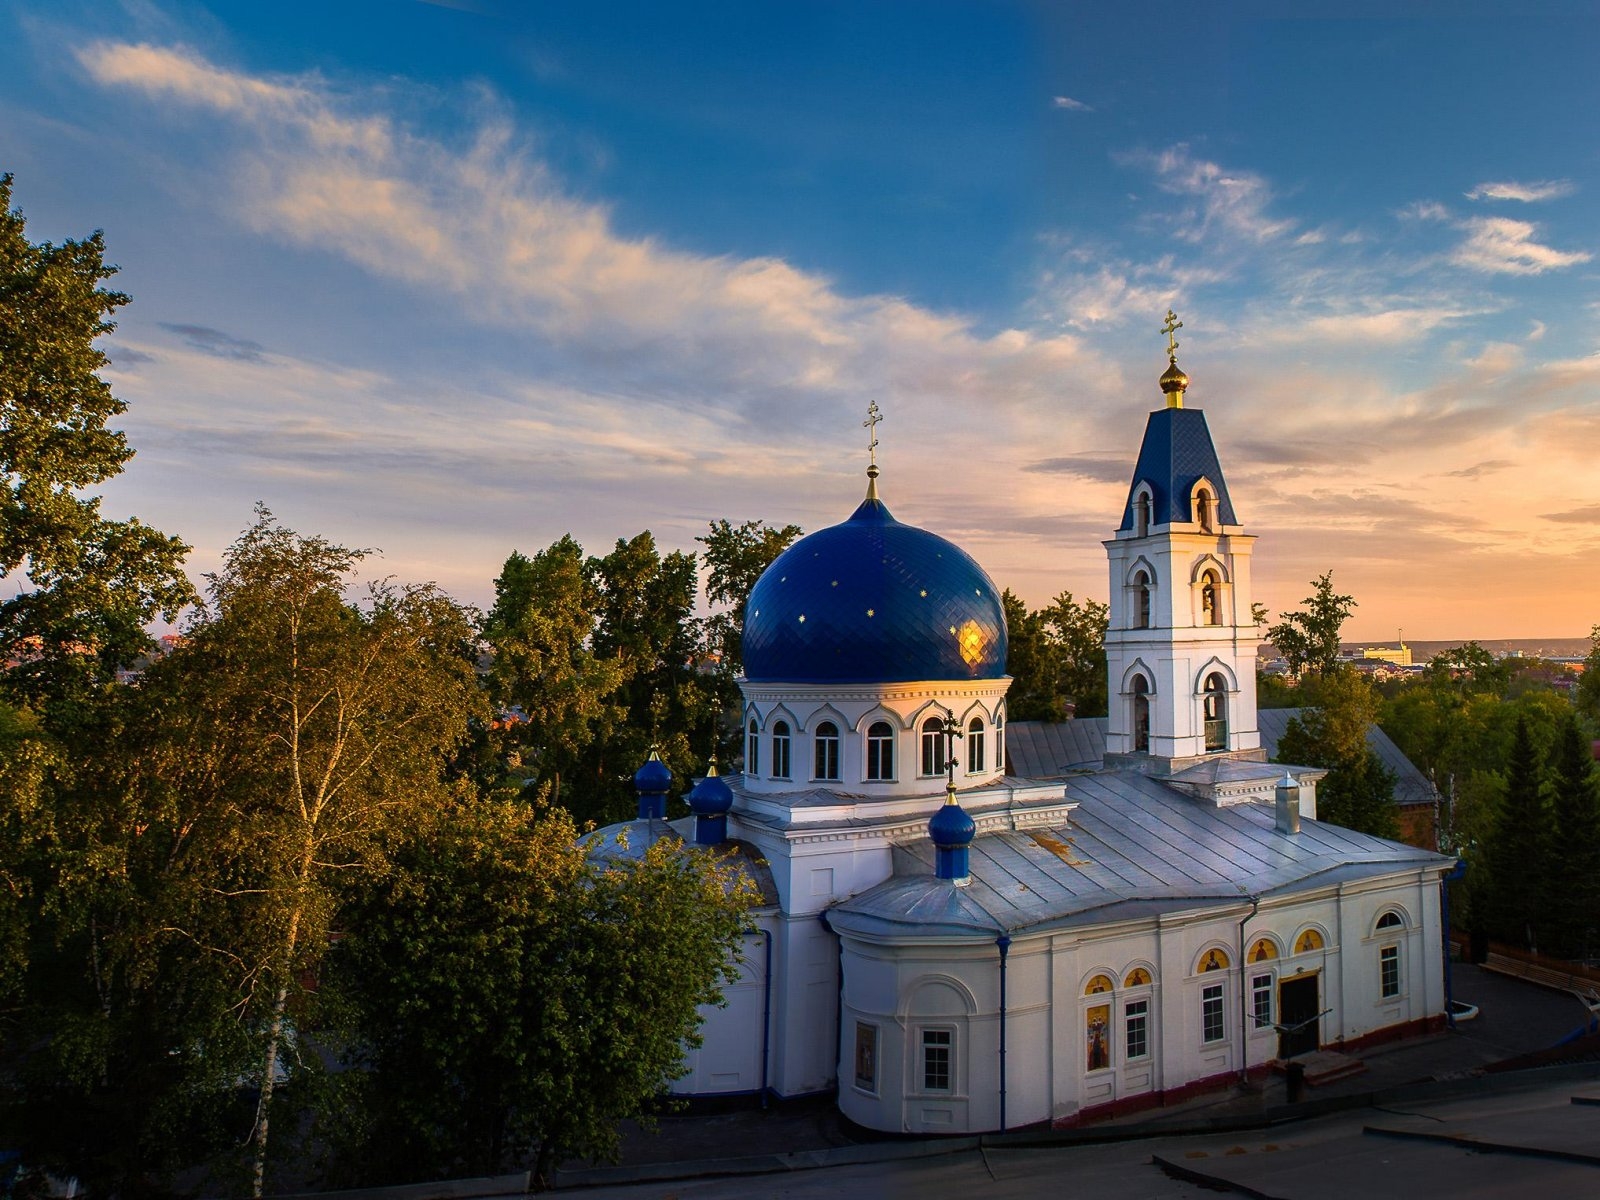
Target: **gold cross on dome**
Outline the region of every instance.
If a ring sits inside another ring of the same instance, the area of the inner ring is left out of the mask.
[[[1183,327],[1183,323],[1177,319],[1173,310],[1169,308],[1165,322],[1160,331],[1167,335],[1169,359],[1175,363],[1175,353],[1180,343],[1175,338],[1175,331]]]
[[[869,465],[875,465],[875,452],[878,442],[876,435],[876,425],[882,421],[881,413],[875,401],[869,402],[867,419],[863,422],[863,426],[869,429],[870,433],[869,450]]]

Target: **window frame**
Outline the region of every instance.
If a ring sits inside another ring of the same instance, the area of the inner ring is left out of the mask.
[[[986,770],[985,741],[985,727],[981,718],[975,716],[969,723],[966,736],[967,746],[967,774],[981,774]]]
[[[945,759],[946,739],[943,721],[937,717],[929,717],[922,722],[919,731],[920,742],[919,775],[923,778],[939,777],[945,775],[946,765]]]
[[[875,1023],[856,1020],[855,1059],[853,1077],[853,1083],[856,1090],[872,1096],[878,1095],[881,1060],[879,1054],[879,1047],[881,1043],[879,1026]],[[864,1062],[871,1072],[864,1083],[862,1072]]]
[[[759,775],[760,753],[760,733],[756,718],[752,717],[748,720],[746,754],[745,773],[750,776]]]
[[[841,779],[840,737],[837,722],[825,721],[819,724],[813,737],[813,778],[818,781],[837,782]],[[829,774],[826,769],[831,765],[832,770]]]
[[[1272,1030],[1275,1024],[1273,1007],[1276,990],[1276,981],[1274,971],[1250,975],[1251,1027],[1254,1031]]]
[[[918,1033],[918,1066],[919,1093],[929,1095],[956,1095],[956,1031],[951,1025],[921,1026]],[[931,1068],[933,1060],[929,1052],[943,1050],[943,1086],[931,1081],[937,1077]]]
[[[893,727],[889,722],[879,720],[869,726],[864,736],[865,752],[864,771],[865,779],[870,782],[893,782],[895,778],[895,737]],[[881,729],[887,731],[881,734],[874,732]]]
[[[1225,1042],[1227,1038],[1225,985],[1220,982],[1203,986],[1201,993],[1202,1045],[1213,1045]]]
[[[1144,1061],[1152,1055],[1149,1035],[1150,997],[1146,995],[1123,1001],[1124,1064]],[[1136,1052],[1134,1036],[1135,1020],[1139,1022],[1139,1045],[1143,1048]]]
[[[1397,942],[1381,946],[1379,950],[1379,1002],[1386,1002],[1403,998],[1403,985],[1400,956],[1400,947]]]

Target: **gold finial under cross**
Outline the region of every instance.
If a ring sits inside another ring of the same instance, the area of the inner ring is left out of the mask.
[[[1183,327],[1183,323],[1177,319],[1173,310],[1169,308],[1165,322],[1161,329],[1162,333],[1166,334],[1168,338],[1168,345],[1169,361],[1175,364],[1175,358],[1176,350],[1180,344],[1175,337],[1175,331]]]

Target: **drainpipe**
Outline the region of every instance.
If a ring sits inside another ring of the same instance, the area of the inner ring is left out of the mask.
[[[1006,1105],[1007,1099],[1007,1067],[1006,1063],[1007,1047],[1006,1043],[1007,1029],[1007,961],[1011,938],[1003,933],[996,940],[999,956],[999,1132],[1003,1133],[1007,1131]]]
[[[836,1072],[842,1059],[844,1046],[843,1037],[843,989],[844,985],[842,957],[842,942],[838,942],[838,986],[836,997],[835,1025],[836,1029]],[[827,932],[834,935],[837,942],[837,935],[833,929],[825,908],[817,914],[818,921]],[[842,1072],[836,1081],[836,1093],[842,1089]]]
[[[1450,871],[1443,874],[1440,879],[1442,918],[1442,933],[1441,948],[1443,959],[1447,1025],[1452,1030],[1456,1029],[1453,996],[1453,975],[1450,952],[1451,927],[1448,884],[1463,877],[1466,869],[1466,861],[1458,859]]]
[[[755,932],[761,935],[764,941],[765,954],[763,990],[762,1045],[761,1070],[761,1109],[766,1110],[768,1106],[769,1092],[770,1024],[772,982],[773,974],[773,938],[770,930],[758,928]]]
[[[1241,1040],[1240,1053],[1240,1084],[1248,1084],[1248,1039],[1249,1017],[1247,1010],[1247,971],[1245,937],[1245,926],[1258,912],[1260,900],[1259,895],[1250,895],[1249,899],[1251,904],[1251,911],[1239,921],[1238,943],[1239,949],[1239,983]]]

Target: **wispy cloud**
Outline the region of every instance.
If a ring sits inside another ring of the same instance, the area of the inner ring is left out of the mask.
[[[1560,523],[1581,524],[1589,525],[1600,523],[1600,502],[1562,512],[1540,514],[1547,520]]]
[[[1504,459],[1496,459],[1483,461],[1467,467],[1445,472],[1446,477],[1469,479],[1477,479],[1489,474],[1501,472],[1516,465],[1510,460]]]
[[[1031,462],[1023,468],[1030,473],[1065,475],[1100,483],[1124,484],[1130,479],[1131,465],[1123,453],[1105,452],[1100,454],[1083,454],[1050,458]]]
[[[1510,181],[1481,183],[1465,194],[1469,200],[1509,200],[1523,202],[1535,202],[1564,197],[1573,193],[1577,187],[1571,180],[1548,180],[1539,182],[1523,183]]]
[[[1255,244],[1279,238],[1293,230],[1295,221],[1268,215],[1274,196],[1265,178],[1254,172],[1227,168],[1217,162],[1195,157],[1186,144],[1179,144],[1158,153],[1138,152],[1115,156],[1123,164],[1144,166],[1153,172],[1158,186],[1165,192],[1192,198],[1198,207],[1179,218],[1177,235],[1193,242],[1217,234],[1228,234]]]
[[[220,358],[254,362],[263,361],[264,347],[254,341],[237,337],[206,326],[163,322],[161,327],[180,336],[185,344],[204,353]]]
[[[1053,106],[1058,109],[1079,112],[1091,112],[1095,111],[1093,107],[1082,101],[1063,95],[1058,95],[1053,98]]]
[[[1479,272],[1521,275],[1535,275],[1588,262],[1593,256],[1585,251],[1561,251],[1535,241],[1538,231],[1534,223],[1505,218],[1471,218],[1462,224],[1469,236],[1451,253],[1451,260],[1457,264]]]

